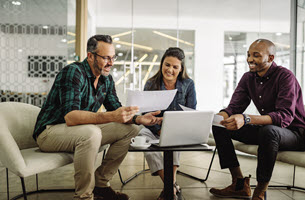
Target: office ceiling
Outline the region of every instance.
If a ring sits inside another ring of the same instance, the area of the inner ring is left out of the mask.
[[[0,23],[7,23],[30,24],[63,25],[67,25],[67,17],[68,5],[71,9],[74,3],[74,11],[75,9],[75,5],[74,0],[50,0],[52,1],[46,0],[0,0],[0,12],[1,14]],[[20,5],[16,5],[16,1],[20,3]]]
[[[231,20],[235,19],[252,20],[258,20],[259,14],[262,20],[289,21],[290,17],[290,9],[286,10],[290,7],[290,0],[276,0],[276,4],[274,0],[165,0],[133,0],[134,10],[134,16],[147,16],[151,15],[165,17],[177,16],[177,7],[179,10],[179,15],[181,18],[185,17],[189,17],[207,19],[222,19]],[[75,10],[75,0],[17,0],[22,4],[18,6],[12,4],[13,0],[0,0],[0,13],[5,13],[9,12],[11,16],[16,15],[22,15],[25,17],[20,21],[36,24],[42,22],[52,24],[62,24],[62,17],[70,10]],[[97,18],[108,13],[116,13],[120,14],[131,15],[131,0],[88,0],[89,4],[93,4],[96,9]],[[4,18],[2,15],[0,21],[9,21],[9,18]],[[179,6],[177,6],[177,2],[179,2]],[[47,14],[51,12],[53,14]]]
[[[289,21],[290,17],[290,0],[217,0],[153,0],[155,1],[147,0],[133,0],[133,8],[134,16],[148,16],[153,14],[153,16],[162,16],[166,17],[177,16],[177,7],[179,10],[179,15],[181,18],[188,17],[206,19],[221,19],[232,20],[236,19],[249,20],[258,20],[260,16],[262,20],[275,21]],[[127,16],[131,14],[131,0],[96,0],[97,17],[115,13],[121,15],[125,13]],[[180,4],[177,6],[177,1]]]
[[[179,11],[179,18],[200,18],[204,20],[214,19],[231,20],[252,20],[256,21],[260,20],[278,21],[287,23],[290,19],[290,6],[290,0],[277,0],[275,4],[273,0],[165,0],[133,0],[133,10],[134,18],[148,17],[151,15],[175,20],[177,16],[177,8]],[[0,23],[7,23],[53,25],[62,25],[75,26],[75,0],[18,0],[22,5],[14,5],[12,0],[0,0],[0,13],[3,13],[0,19]],[[103,17],[109,15],[114,16],[115,14],[131,18],[131,0],[89,0],[89,7],[93,7],[95,10],[97,24],[101,23]],[[164,43],[165,40],[147,40],[146,34],[152,34],[150,29],[149,31],[142,30],[140,38],[137,34],[135,43],[137,43],[155,48],[162,46],[171,46],[175,45],[174,40],[171,44]],[[235,36],[232,32],[232,39],[225,38],[225,49],[229,49],[234,45],[238,46],[238,51],[244,51],[244,45],[245,35],[238,33]],[[187,41],[194,41],[194,35],[192,31],[186,32],[180,37]],[[280,41],[285,44],[289,42],[289,36],[287,41]],[[170,35],[175,36],[175,33],[167,33]],[[158,37],[156,34],[152,37]],[[180,4],[177,6],[177,1]],[[100,27],[98,30],[102,30]]]

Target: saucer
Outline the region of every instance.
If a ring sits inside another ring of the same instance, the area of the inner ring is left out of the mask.
[[[151,144],[150,143],[146,143],[142,145],[138,145],[134,144],[131,143],[130,146],[137,149],[145,149],[151,146]]]

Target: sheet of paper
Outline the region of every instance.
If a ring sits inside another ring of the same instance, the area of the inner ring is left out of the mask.
[[[158,139],[154,140],[150,140],[149,143],[152,144],[158,144],[160,140]]]
[[[220,124],[220,120],[221,122],[224,118],[222,117],[224,116],[218,115],[215,114],[213,120],[213,125],[216,126],[226,128],[224,126]]]
[[[140,111],[138,112],[147,112],[167,109],[170,104],[173,100],[177,91],[177,89],[173,90],[168,90],[148,91],[135,91],[129,90],[128,92],[126,106],[138,106]]]
[[[220,120],[221,121],[224,119],[223,116],[218,115],[214,114],[213,123],[211,123],[215,126],[226,128],[224,126],[220,124]],[[181,105],[180,103],[179,105],[183,110],[184,111],[195,111],[197,110]]]
[[[182,105],[180,103],[179,105],[182,109],[184,111],[196,111],[196,110]]]

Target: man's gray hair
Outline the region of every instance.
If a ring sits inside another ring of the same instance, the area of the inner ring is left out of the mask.
[[[97,45],[99,41],[101,41],[107,43],[112,44],[112,37],[108,35],[95,35],[91,37],[90,37],[87,43],[87,53],[90,52],[95,52],[96,48],[97,50]]]

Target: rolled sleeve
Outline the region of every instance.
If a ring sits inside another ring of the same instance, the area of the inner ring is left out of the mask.
[[[59,99],[60,109],[62,109],[63,116],[66,116],[65,115],[73,110],[80,110],[81,108],[81,88],[83,84],[84,80],[82,75],[80,71],[76,68],[70,67],[66,69],[65,68],[62,74],[61,75],[55,83],[59,90]]]
[[[279,83],[279,90],[276,102],[275,103],[275,111],[273,112],[268,113],[272,120],[273,124],[283,128],[287,127],[291,124],[294,119],[296,106],[297,97],[298,97],[296,86],[297,86],[297,81],[291,71],[290,73],[286,73],[281,75]]]
[[[231,113],[229,109],[223,109],[218,112],[225,112],[229,115],[227,116],[231,116],[232,115],[232,111]]]

